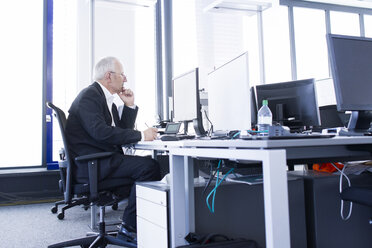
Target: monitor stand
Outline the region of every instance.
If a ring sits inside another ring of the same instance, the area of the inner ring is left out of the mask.
[[[197,118],[192,121],[193,123],[193,127],[195,132],[198,137],[202,137],[206,135],[206,131],[204,130],[201,118]],[[187,135],[188,133],[188,126],[190,121],[183,121],[184,129],[184,135]]]
[[[340,130],[339,135],[342,136],[361,136],[372,135],[371,123],[372,121],[372,111],[353,111],[350,117],[349,123],[347,129]]]
[[[338,133],[339,136],[367,136],[372,135],[372,133],[367,131],[367,130],[348,129],[344,128],[346,129],[341,129]]]
[[[195,132],[196,133],[198,137],[202,137],[206,135],[206,131],[204,130],[201,117],[198,118],[193,120],[193,125]]]
[[[184,131],[184,133],[182,134],[187,135],[188,133],[188,127],[189,121],[183,121]]]

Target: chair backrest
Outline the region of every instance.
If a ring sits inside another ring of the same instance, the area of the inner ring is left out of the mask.
[[[65,203],[70,203],[73,198],[73,194],[85,194],[89,195],[89,200],[95,200],[95,197],[90,188],[90,184],[84,183],[80,184],[76,183],[73,183],[72,174],[73,172],[72,167],[74,163],[70,156],[69,150],[69,146],[67,138],[65,134],[66,118],[65,113],[59,108],[50,102],[45,103],[49,108],[53,110],[54,115],[58,121],[63,142],[65,153],[65,159],[64,164],[66,168],[66,173],[65,177],[66,181],[65,185],[64,198]],[[100,182],[98,189],[99,192],[105,192],[116,193],[117,189],[122,190],[127,188],[131,188],[133,184],[133,179],[129,178],[114,178],[110,179],[106,179]],[[129,191],[128,191],[125,197],[129,196]]]
[[[72,167],[73,163],[69,154],[69,151],[67,139],[65,133],[66,120],[66,116],[64,112],[59,108],[50,102],[45,103],[49,108],[53,110],[53,115],[57,118],[60,129],[60,132],[62,137],[65,153],[65,160],[66,170],[65,179],[66,181],[64,187],[64,198],[66,203],[70,202],[72,198]]]
[[[342,127],[347,126],[347,123],[349,115],[344,113],[340,112],[337,111],[337,106],[335,105],[325,105],[327,106],[323,106],[319,107],[321,122],[321,127],[323,128],[327,128]]]

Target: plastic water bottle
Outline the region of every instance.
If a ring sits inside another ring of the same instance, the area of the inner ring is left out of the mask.
[[[263,136],[267,136],[268,134],[269,126],[273,125],[272,124],[272,114],[268,106],[268,102],[267,100],[263,100],[262,107],[259,109],[257,119],[257,125],[258,127],[259,135]]]

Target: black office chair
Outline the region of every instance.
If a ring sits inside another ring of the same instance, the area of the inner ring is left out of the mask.
[[[56,201],[55,204],[51,209],[51,213],[57,213],[59,205],[64,205],[59,213],[58,213],[57,218],[61,220],[64,219],[66,210],[76,206],[83,205],[84,210],[88,210],[90,203],[88,197],[84,196],[78,197],[74,197],[69,194],[71,193],[66,191],[66,185],[68,161],[66,158],[66,153],[64,148],[60,148],[59,155],[60,159],[58,163],[59,165],[59,171],[60,177],[59,184],[59,188],[65,199],[58,201]],[[61,118],[58,119],[60,126],[64,125],[66,119],[64,113],[61,113]],[[92,215],[96,213],[93,210],[91,219],[92,229],[96,228],[94,225],[96,224],[95,220],[95,216]],[[110,207],[114,210],[118,210],[118,202],[116,202]],[[56,112],[54,114],[57,118]]]
[[[75,159],[77,161],[86,161],[87,163],[89,175],[89,183],[76,183],[73,178],[72,172],[73,174],[72,166],[74,165],[69,155],[68,143],[65,134],[66,117],[63,111],[50,102],[47,102],[47,106],[52,109],[58,121],[64,146],[65,154],[65,162],[61,164],[65,169],[65,187],[64,194],[65,202],[68,204],[72,203],[74,199],[84,199],[81,204],[90,204],[90,206],[100,206],[100,212],[99,233],[94,235],[51,245],[47,247],[53,248],[74,246],[89,247],[106,247],[107,244],[111,244],[128,247],[137,247],[136,244],[115,238],[116,232],[106,233],[105,229],[106,225],[104,220],[105,212],[105,207],[116,203],[121,199],[128,196],[131,188],[134,182],[130,178],[126,179],[107,179],[102,181],[98,181],[98,174],[99,160],[112,155],[112,152],[104,152],[80,156]],[[119,191],[121,195],[117,198],[114,194]],[[72,198],[76,195],[79,198]]]
[[[336,105],[325,105],[327,106],[323,106],[319,107],[320,118],[321,122],[321,128],[329,128],[342,127],[346,127],[349,119],[350,115],[343,112],[339,112]]]

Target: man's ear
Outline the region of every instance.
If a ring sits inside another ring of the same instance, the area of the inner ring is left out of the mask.
[[[111,73],[110,72],[106,72],[104,76],[105,79],[107,80],[111,79],[110,76],[111,78]]]

